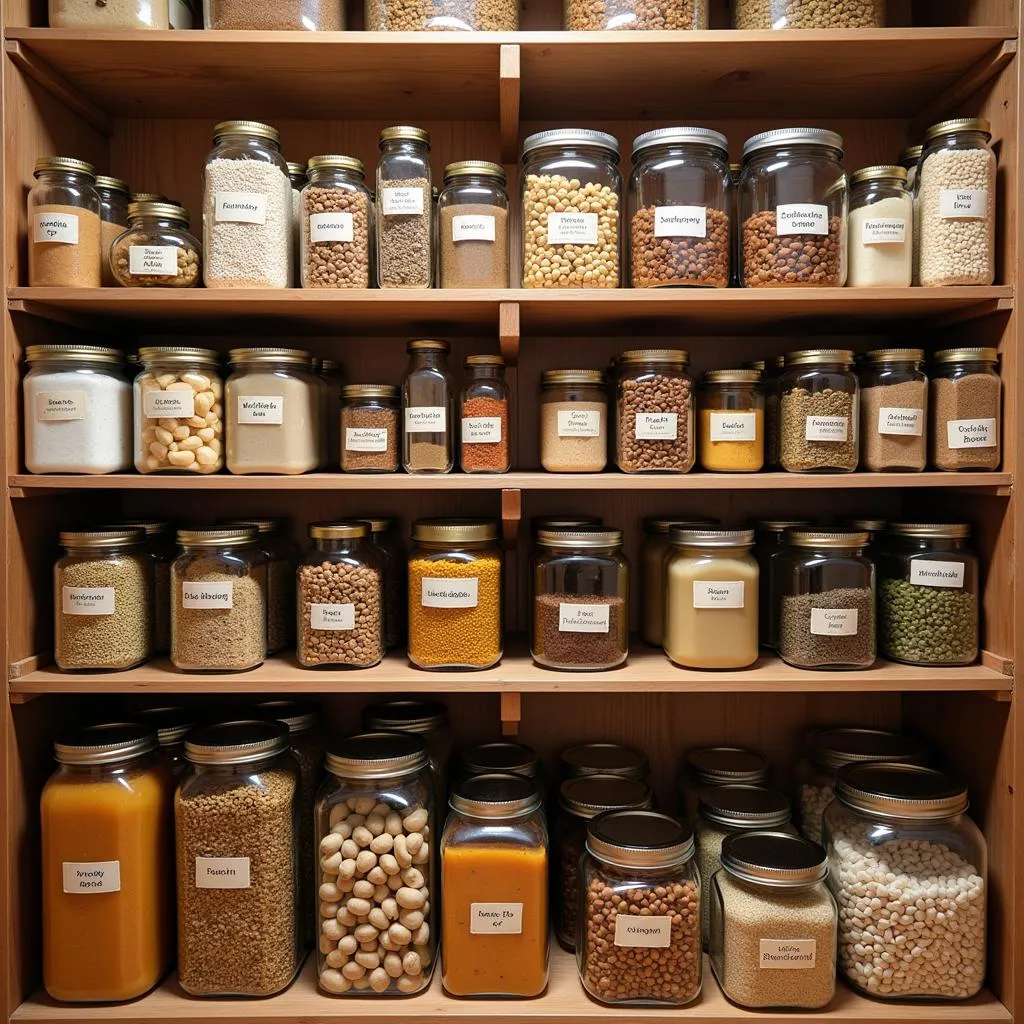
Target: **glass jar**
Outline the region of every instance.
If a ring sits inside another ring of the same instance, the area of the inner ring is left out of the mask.
[[[530,779],[539,793],[544,789],[540,759],[534,749],[524,744],[507,741],[496,741],[462,748],[459,752],[457,782],[476,776],[503,775],[511,774]]]
[[[755,523],[755,542],[752,553],[759,566],[758,601],[760,646],[773,649],[777,642],[777,612],[774,601],[774,583],[775,559],[785,549],[784,536],[787,530],[811,526],[809,520],[760,520]]]
[[[754,538],[753,530],[692,529],[673,525],[670,531],[671,550],[665,558],[664,650],[673,662],[684,667],[703,669],[744,668],[756,662],[759,654],[758,631],[758,564],[751,554]]]
[[[454,446],[452,426],[454,418],[455,387],[446,362],[451,347],[447,341],[415,340],[407,344],[409,360],[402,386],[402,402],[404,411],[403,466],[409,474],[450,473],[454,465]]]
[[[321,881],[318,894],[319,943],[315,962],[319,988],[332,995],[353,994],[406,995],[428,988],[437,951],[438,930],[431,907],[440,905],[432,837],[437,835],[432,781],[424,739],[407,733],[373,732],[351,736],[332,745],[326,757],[327,776],[317,795],[315,814],[316,867]],[[358,929],[374,927],[372,944]],[[377,881],[383,872],[389,885]]]
[[[293,220],[292,191],[287,165],[281,153],[279,132],[271,126],[253,121],[223,121],[214,128],[214,147],[206,159],[203,178],[203,275],[206,288],[287,288],[292,284]]]
[[[504,379],[505,363],[500,355],[471,355],[464,361],[468,380],[461,394],[460,407],[461,431],[460,461],[462,471],[469,473],[506,473],[510,467],[510,446],[509,391]]]
[[[741,185],[741,214],[743,221],[743,286],[748,287],[842,287],[846,282],[847,187],[842,165],[843,141],[837,133],[817,128],[790,128],[765,132],[748,139],[743,148],[743,171]]]
[[[739,747],[716,746],[691,749],[684,757],[678,788],[678,803],[686,821],[695,822],[700,795],[708,788],[730,785],[766,786],[769,782],[771,769],[768,761],[762,754]]]
[[[101,243],[100,247],[101,269],[101,282],[103,287],[111,287],[117,285],[111,266],[110,259],[113,243],[129,226],[129,202],[130,192],[128,184],[122,180],[111,176],[96,175],[95,188],[99,201]]]
[[[480,0],[450,0],[443,4],[423,1],[414,5],[386,0],[366,0],[365,28],[370,31],[496,31],[513,32],[519,30],[519,6],[516,0],[503,0],[488,4]]]
[[[785,356],[776,356],[767,359],[762,387],[765,409],[765,468],[773,471],[781,468],[781,385],[785,364]]]
[[[859,0],[839,5],[828,4],[810,7],[799,0],[736,0],[733,9],[733,29],[824,29],[879,28],[886,27],[886,0]]]
[[[972,664],[977,660],[979,649],[979,568],[977,556],[967,545],[970,535],[969,524],[937,524],[893,523],[885,539],[885,549],[878,561],[879,648],[884,657],[910,664],[933,666],[959,666]]]
[[[619,221],[622,181],[617,165],[620,146],[614,136],[591,129],[553,129],[528,136],[523,145],[522,197],[523,211],[523,265],[522,284],[524,288],[619,288],[621,243]]]
[[[291,287],[302,287],[301,274],[301,245],[302,239],[301,216],[301,193],[308,181],[306,165],[298,162],[286,161],[291,191],[292,208],[291,229]]]
[[[187,288],[199,286],[201,251],[199,242],[189,231],[189,217],[184,209],[176,205],[157,203],[133,203],[129,208],[129,228],[118,234],[104,254],[104,261],[109,264],[114,283],[126,287],[158,287]]]
[[[912,280],[913,250],[913,198],[907,187],[907,172],[899,166],[874,166],[855,172],[850,178],[849,249],[849,287],[910,287]]]
[[[576,943],[577,962],[582,985],[589,995],[606,1005],[685,1005],[699,996],[702,980],[700,925],[701,884],[694,856],[692,829],[670,817],[648,810],[628,810],[608,813],[592,820],[588,827],[585,853],[582,859]],[[660,951],[655,955],[645,951],[653,947]]]
[[[942,772],[916,766],[879,764],[850,766],[840,770],[835,799],[826,812],[824,825],[831,885],[839,906],[839,971],[852,987],[879,998],[898,1000],[965,1000],[979,993],[984,982],[986,953],[987,851],[984,836],[967,814],[968,789]],[[903,954],[899,970],[894,969],[892,954],[873,939],[881,928]]]
[[[957,285],[991,286],[995,279],[996,183],[997,161],[991,146],[991,124],[983,118],[960,118],[933,125],[927,132],[916,185],[916,199],[919,206],[920,234],[920,285],[927,287]]]
[[[363,519],[371,526],[371,543],[382,553],[384,560],[384,624],[386,649],[393,649],[402,643],[406,633],[407,587],[407,552],[395,519],[388,517],[371,517]]]
[[[606,774],[589,774],[580,777],[568,779],[561,785],[558,811],[555,823],[553,842],[555,869],[556,908],[555,937],[563,948],[570,952],[575,950],[580,887],[580,862],[585,846],[588,822],[599,815],[613,811],[632,809],[649,809],[653,803],[653,793],[645,783],[638,779]]]
[[[340,465],[343,472],[370,473],[393,473],[399,470],[399,429],[400,389],[392,385],[349,385],[341,388],[340,437]]]
[[[341,393],[346,381],[344,370],[339,362],[331,359],[320,359],[319,377],[325,394],[325,399],[322,412],[324,445],[322,468],[336,470],[340,467],[339,454],[341,450],[341,432],[340,427],[342,402]]]
[[[765,459],[764,398],[761,387],[762,373],[756,370],[710,370],[705,373],[699,395],[700,417],[700,461],[702,470],[720,472],[758,472],[763,468]]]
[[[730,277],[730,204],[728,142],[723,134],[704,128],[665,128],[646,132],[635,139],[633,146],[633,167],[629,181],[630,253],[630,283],[633,288],[692,286],[727,288]],[[595,5],[577,0],[566,0],[570,6],[577,4],[593,17]],[[687,3],[665,3],[674,13],[686,8]],[[703,24],[694,27],[706,27],[706,0],[704,0]],[[637,0],[625,0],[629,6]]]
[[[780,385],[780,465],[785,471],[799,473],[853,472],[857,468],[859,457],[859,383],[853,368],[853,353],[848,350],[808,350],[786,354],[785,372]]]
[[[455,997],[528,998],[540,995],[548,984],[549,891],[548,886],[548,835],[540,794],[529,779],[512,774],[490,774],[462,780],[453,790],[441,844],[443,906],[442,981],[446,992]]]
[[[377,283],[380,288],[427,288],[432,286],[433,252],[430,152],[428,132],[408,125],[382,129],[379,144],[381,152],[376,172]]]
[[[647,754],[638,749],[613,743],[594,742],[574,746],[563,750],[559,757],[562,778],[565,780],[595,775],[609,775],[621,778],[645,781],[650,771],[650,762]]]
[[[25,356],[28,369],[23,381],[24,459],[26,469],[33,474],[68,473],[99,475],[126,471],[131,465],[131,425],[132,389],[126,377],[124,355],[118,350],[95,346],[63,345],[28,345]]]
[[[607,428],[608,402],[605,373],[595,370],[549,370],[542,373],[540,404],[540,459],[542,467],[549,472],[601,472],[607,465]]]
[[[425,669],[486,669],[498,664],[503,652],[503,556],[498,543],[498,526],[494,521],[477,519],[424,519],[413,523],[412,535],[413,545],[408,564],[408,656],[414,666]]]
[[[141,368],[134,382],[134,463],[139,473],[178,472],[205,474],[220,471],[224,464],[223,385],[218,352],[209,349],[173,346],[140,348],[138,357]]]
[[[338,289],[369,288],[372,241],[371,219],[373,214],[369,191],[365,183],[365,169],[362,161],[352,157],[335,155],[322,155],[310,158],[308,166],[308,182],[301,191],[299,215],[301,286],[305,288]]]
[[[722,868],[708,882],[712,910],[710,961],[723,992],[732,1002],[749,1009],[823,1008],[831,1002],[835,991],[838,910],[827,884],[828,865],[824,848],[793,835],[763,831],[727,837],[722,847]]]
[[[502,165],[480,161],[462,161],[450,164],[445,168],[444,187],[438,198],[439,271],[441,288],[509,288],[508,200],[506,189],[506,173]]]
[[[171,566],[171,661],[178,670],[193,672],[212,671],[242,671],[258,667],[265,660],[267,651],[267,560],[254,527],[225,527],[211,530],[178,530],[177,537],[180,553]]]
[[[589,3],[584,0],[565,0],[565,25],[568,30],[585,31],[602,30],[700,30],[709,28],[708,0],[667,0],[651,5],[640,3],[636,0],[602,0],[598,3]]]
[[[133,717],[140,723],[156,734],[159,749],[174,779],[179,778],[188,767],[184,755],[184,739],[196,726],[196,714],[181,708],[173,707],[144,708],[133,713]]]
[[[958,348],[944,350],[934,354],[931,372],[931,461],[937,469],[947,471],[997,471],[1001,461],[1001,433],[1000,429],[1001,385],[997,364],[999,357],[996,348]]]
[[[913,196],[915,189],[917,172],[923,150],[923,145],[915,145],[904,148],[900,154],[899,163],[906,172],[907,177],[906,182],[907,189]]]
[[[304,955],[298,865],[300,822],[298,765],[290,750],[287,728],[279,722],[251,720],[214,724],[191,733],[184,748],[189,767],[179,782],[175,800],[178,918],[178,980],[183,989],[192,996],[269,996],[286,989],[298,972]],[[214,937],[247,935],[245,943],[232,946]]]
[[[887,525],[886,520],[874,518],[852,518],[837,520],[837,526],[846,530],[867,533],[870,538],[865,548],[865,556],[870,560],[876,563],[884,547],[883,541]]]
[[[143,530],[143,544],[152,561],[153,579],[152,605],[153,611],[153,654],[166,654],[170,647],[170,567],[176,554],[175,531],[169,522],[161,520],[130,520],[113,524],[108,528],[118,530]]]
[[[861,446],[864,468],[871,471],[887,471],[922,472],[926,464],[926,438],[928,418],[928,379],[922,368],[924,353],[922,349],[889,349],[870,352],[866,355],[867,364],[861,374]]]
[[[541,515],[531,517],[530,526],[531,537],[535,540],[538,533],[542,530],[554,530],[571,529],[581,526],[602,525],[603,520],[601,516],[569,515]]]
[[[530,646],[532,658],[544,667],[572,671],[601,671],[624,664],[628,656],[629,617],[629,563],[622,551],[623,536],[620,530],[601,527],[556,531],[541,531],[537,538],[537,550],[531,558],[532,606]]]
[[[301,350],[282,348],[241,348],[229,352],[230,375],[226,383],[227,429],[226,457],[229,471],[236,474],[262,473],[296,475],[314,471],[321,465],[321,424],[322,404],[321,381],[313,374],[310,354]]]
[[[28,195],[28,286],[35,287],[96,288],[101,286],[102,247],[99,197],[95,188],[95,170],[90,163],[67,157],[41,157],[35,161],[33,176],[36,180]]]
[[[169,30],[169,0],[135,0],[125,5],[100,5],[91,0],[48,0],[48,23],[51,28],[57,28],[115,30],[119,29],[136,30]]]

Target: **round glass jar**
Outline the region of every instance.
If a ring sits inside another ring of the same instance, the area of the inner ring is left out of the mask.
[[[54,28],[117,30],[166,30],[170,28],[168,0],[133,0],[126,4],[98,4],[91,0],[48,0],[48,26]]]
[[[153,654],[166,654],[170,647],[170,567],[176,555],[175,532],[170,522],[159,520],[130,520],[112,524],[109,528],[117,530],[142,530],[144,546],[152,561],[153,575],[153,593],[152,602],[154,623]]]
[[[376,205],[377,283],[380,288],[426,288],[432,285],[434,254],[429,134],[424,130],[409,126],[397,126],[382,130],[379,143],[381,152],[376,171]]]
[[[967,814],[968,796],[966,787],[941,772],[913,765],[874,764],[849,766],[840,770],[835,798],[824,815],[824,832],[829,861],[830,883],[839,906],[839,972],[854,989],[878,998],[897,1000],[965,1000],[980,992],[985,976],[987,908],[987,849],[983,835]],[[898,970],[873,938],[880,928],[891,933],[894,946],[902,952]],[[919,917],[922,901],[934,901],[923,914]]]
[[[341,445],[340,464],[342,472],[380,473],[393,473],[399,470],[399,452],[400,430],[399,422],[401,393],[398,387],[391,385],[350,385],[341,388],[340,436]]]
[[[684,757],[678,783],[678,804],[686,821],[695,822],[700,795],[708,788],[730,785],[766,786],[769,782],[771,769],[768,761],[762,754],[739,747],[718,746],[691,749]]]
[[[709,370],[704,375],[698,398],[700,411],[699,438],[700,463],[703,470],[718,472],[758,472],[763,468],[765,459],[764,398],[761,386],[762,374],[759,370],[740,369],[736,370]]]
[[[466,358],[465,365],[468,380],[461,394],[460,405],[461,436],[460,461],[462,471],[469,473],[506,473],[510,468],[510,444],[509,390],[505,380],[505,362],[500,355],[473,355]]]
[[[117,284],[111,266],[110,259],[113,243],[129,226],[129,202],[130,192],[128,184],[122,180],[111,176],[96,175],[95,189],[100,200],[101,260],[101,282],[103,287],[111,287]]]
[[[773,598],[774,592],[773,578],[775,558],[785,549],[784,536],[787,530],[811,526],[810,520],[760,520],[755,522],[755,542],[752,553],[759,566],[758,602],[760,646],[773,649],[776,645],[777,617]]]
[[[997,161],[991,146],[991,124],[983,118],[960,118],[933,125],[927,133],[915,188],[920,226],[920,285],[927,287],[957,285],[989,286],[995,279],[996,183]]]
[[[607,465],[608,399],[605,374],[597,370],[550,370],[542,372],[540,404],[540,459],[542,467],[549,472],[601,472]]]
[[[369,191],[365,183],[365,169],[362,161],[352,157],[337,155],[322,155],[310,158],[308,165],[308,182],[301,190],[299,215],[301,284],[303,288],[337,289],[368,288],[370,283],[372,236],[371,222],[373,214]]]
[[[523,145],[522,195],[523,213],[523,263],[522,284],[524,288],[617,288],[620,284],[620,257],[622,242],[619,223],[622,183],[618,167],[619,145],[614,136],[591,129],[553,129],[529,135]]]
[[[563,750],[559,757],[559,761],[563,780],[596,775],[606,775],[644,781],[650,772],[650,762],[647,754],[638,749],[613,743],[593,742],[574,746]]]
[[[913,195],[915,188],[917,172],[923,150],[923,145],[915,145],[904,148],[901,152],[899,158],[899,164],[907,172],[907,189]]]
[[[818,29],[883,28],[886,23],[886,0],[854,0],[840,4],[808,5],[799,0],[737,0],[733,6],[732,28],[749,30],[764,29]]]
[[[286,161],[291,190],[292,210],[291,233],[291,287],[302,287],[301,273],[302,257],[301,251],[302,237],[302,216],[301,193],[308,181],[306,166],[298,162]]]
[[[200,278],[201,249],[199,241],[189,231],[189,217],[184,209],[175,205],[159,203],[132,203],[129,209],[129,228],[118,235],[104,254],[115,282],[124,287],[158,287],[187,288],[199,286]]]
[[[730,279],[731,211],[727,138],[707,128],[660,128],[640,135],[633,141],[633,167],[629,180],[630,255],[630,285],[635,288],[691,286],[727,288]],[[688,6],[675,0],[668,0],[674,11]],[[579,4],[592,12],[593,4]],[[571,5],[581,0],[566,0]]]
[[[907,172],[900,166],[874,166],[857,171],[850,177],[849,250],[849,268],[848,285],[852,287],[910,287],[912,280],[913,250],[913,197],[907,186]]]
[[[743,269],[742,279],[744,287],[842,287],[846,282],[846,246],[847,200],[846,176],[842,166],[843,140],[837,133],[817,128],[790,128],[765,132],[748,139],[744,146],[741,199]]]
[[[298,864],[300,831],[299,768],[290,750],[287,728],[279,722],[250,720],[215,724],[195,731],[186,738],[185,754],[190,766],[180,780],[174,804],[177,857],[178,941],[178,980],[184,991],[195,996],[269,996],[286,989],[298,972],[304,956]],[[249,937],[232,951],[211,936],[241,934]]]
[[[561,670],[596,671],[614,668],[625,663],[628,656],[629,613],[629,563],[622,551],[622,531],[603,527],[542,531],[537,535],[537,550],[531,558],[530,574],[532,582],[531,655],[542,666]]]
[[[149,730],[156,734],[159,749],[167,764],[174,779],[179,778],[188,767],[184,755],[184,738],[196,727],[195,714],[182,708],[172,707],[144,708],[133,713],[133,717]]]
[[[95,186],[95,170],[91,164],[69,157],[41,157],[35,161],[33,174],[35,182],[28,194],[28,286],[34,287],[97,288],[102,285],[101,268],[106,261],[106,254],[102,252],[100,202]]]
[[[859,459],[859,383],[853,368],[853,353],[848,350],[809,350],[786,354],[785,370],[780,387],[780,465],[786,472],[805,473],[854,472]]]
[[[417,474],[450,473],[454,466],[454,448],[453,425],[455,417],[455,385],[446,361],[451,348],[448,342],[435,340],[413,340],[406,345],[409,359],[402,385],[402,398],[404,427],[402,463],[406,472]]]
[[[407,600],[407,552],[395,519],[388,517],[369,517],[363,519],[371,526],[371,542],[384,556],[384,619],[385,641],[387,649],[392,649],[400,645],[405,637]]]
[[[509,200],[506,191],[506,173],[502,165],[481,161],[463,161],[450,164],[445,168],[444,187],[437,198],[439,283],[441,288],[508,288],[510,284],[508,229]]]
[[[861,450],[864,469],[878,472],[921,472],[925,469],[928,417],[928,379],[922,368],[924,353],[922,349],[888,349],[869,352],[860,378],[861,392]]]
[[[423,738],[406,733],[372,732],[349,737],[331,745],[326,758],[327,777],[318,792],[314,817],[317,850],[319,939],[316,957],[318,988],[332,995],[407,995],[429,987],[437,951],[438,931],[431,908],[440,904],[432,837],[436,832],[433,782]]]
[[[702,978],[700,923],[701,884],[694,856],[695,848],[691,828],[669,817],[649,810],[626,810],[606,813],[590,821],[582,860],[576,943],[577,963],[582,984],[589,995],[607,1005],[682,1006],[694,1000],[700,993]]]
[[[538,792],[544,791],[541,763],[535,749],[524,744],[507,741],[495,741],[463,748],[459,751],[457,781],[462,781],[471,777],[498,774],[513,774],[530,780]]]
[[[443,4],[421,0],[414,4],[399,3],[394,0],[366,0],[365,28],[369,31],[463,31],[494,31],[513,32],[519,30],[519,6],[516,0],[448,0]]]
[[[997,367],[999,356],[996,348],[959,348],[940,351],[934,355],[931,370],[931,461],[937,469],[947,471],[995,471],[1001,463],[1001,383]]]
[[[781,386],[785,365],[785,356],[775,356],[767,359],[762,386],[765,409],[765,468],[773,471],[781,468]]]
[[[568,30],[586,31],[597,30],[700,30],[709,28],[709,0],[662,0],[655,4],[642,3],[637,0],[601,0],[597,3],[580,0],[565,0],[565,25]]]

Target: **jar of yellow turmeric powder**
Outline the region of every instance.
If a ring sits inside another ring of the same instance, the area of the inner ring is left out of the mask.
[[[760,387],[762,375],[758,370],[712,370],[705,373],[699,395],[700,422],[699,431],[699,455],[702,468],[707,471],[724,472],[759,472],[764,464],[765,447],[764,434],[764,397]]]
[[[497,542],[498,527],[496,522],[482,519],[425,519],[414,522],[412,536],[414,544],[408,567],[409,618],[408,637],[408,657],[415,666],[426,669],[487,669],[498,663],[502,655],[503,557]]]

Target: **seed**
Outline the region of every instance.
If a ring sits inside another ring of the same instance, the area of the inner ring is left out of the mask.
[[[780,400],[780,459],[782,468],[789,472],[828,471],[852,471],[857,468],[858,456],[857,421],[857,396],[829,388],[815,392],[798,386],[783,393]],[[837,418],[846,420],[846,440],[818,440],[808,439],[811,418]]]
[[[429,287],[432,275],[431,201],[431,184],[425,177],[401,180],[382,179],[378,186],[377,231],[378,250],[377,255],[379,283],[382,288],[398,288]],[[423,193],[423,212],[419,214],[384,215],[382,191],[393,188],[407,190],[420,189]]]
[[[868,667],[874,662],[876,645],[875,628],[875,604],[873,588],[845,587],[814,593],[783,596],[780,614],[778,654],[787,662],[801,668],[814,668],[824,666],[849,667]],[[856,613],[857,631],[855,635],[822,635],[812,632],[812,610],[819,609],[852,611]]]
[[[978,601],[970,590],[915,585],[904,579],[885,578],[880,581],[878,603],[881,650],[884,656],[903,662],[930,665],[966,665],[976,661],[978,649]]]

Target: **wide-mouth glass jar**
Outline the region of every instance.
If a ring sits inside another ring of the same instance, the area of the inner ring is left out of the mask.
[[[931,370],[931,460],[937,469],[948,471],[998,470],[1001,459],[1001,432],[1000,427],[1001,383],[997,366],[999,356],[996,348],[959,348],[940,351],[933,358]]]
[[[445,170],[444,185],[437,202],[439,283],[441,288],[509,288],[508,199],[506,191],[506,172],[500,164],[471,160],[449,164]]]
[[[694,748],[687,752],[683,760],[678,782],[678,803],[685,820],[691,822],[695,821],[700,796],[707,789],[720,786],[741,784],[765,787],[769,782],[771,770],[768,760],[761,754],[741,747],[729,746]]]
[[[412,340],[407,345],[409,359],[402,385],[402,397],[404,429],[402,463],[407,472],[417,474],[450,473],[454,465],[455,386],[446,361],[451,348],[448,342],[437,340]]]
[[[866,365],[861,374],[861,450],[864,468],[871,471],[923,471],[925,467],[928,417],[928,379],[922,368],[924,353],[922,349],[879,349],[866,355]]]
[[[907,186],[907,173],[902,167],[885,165],[869,167],[855,172],[850,178],[849,251],[849,268],[848,285],[852,287],[910,287],[912,280],[913,248],[913,197]]]
[[[407,601],[407,552],[395,519],[390,517],[364,517],[371,527],[371,542],[384,556],[384,619],[385,641],[387,649],[392,649],[400,645],[405,637]]]
[[[130,520],[112,524],[110,528],[142,530],[144,535],[143,544],[152,561],[153,575],[153,654],[166,654],[170,649],[170,567],[176,555],[175,531],[171,523],[163,520]]]
[[[340,435],[340,465],[343,472],[381,473],[395,473],[399,469],[400,417],[401,393],[397,386],[377,384],[348,384],[341,389]]]
[[[377,259],[377,283],[380,288],[426,288],[432,285],[434,257],[433,217],[429,135],[426,131],[412,126],[396,126],[382,129],[379,142],[381,153],[377,166],[375,200]],[[386,30],[388,25],[379,25],[377,30]],[[370,17],[367,28],[376,20]]]
[[[187,765],[184,755],[184,739],[197,725],[195,713],[179,707],[158,707],[144,709],[133,712],[134,717],[156,735],[160,752],[165,759],[173,777],[177,779],[185,770]]]
[[[831,885],[839,906],[839,971],[852,987],[878,998],[898,1000],[963,1000],[978,994],[984,982],[986,955],[987,895],[987,847],[982,833],[967,814],[967,788],[941,771],[910,765],[872,764],[841,768],[835,798],[825,814],[824,826]],[[899,971],[892,968],[892,954],[874,940],[879,928],[903,954]]]
[[[101,240],[101,282],[103,287],[111,287],[117,284],[111,269],[109,258],[114,241],[129,227],[129,208],[130,190],[128,184],[121,179],[105,175],[96,175],[95,189],[100,200]]]
[[[700,30],[709,28],[709,0],[662,0],[654,4],[643,4],[635,0],[603,0],[597,3],[587,3],[582,0],[565,0],[565,25],[568,30],[586,31],[595,30]]]
[[[308,183],[302,188],[300,200],[300,239],[301,285],[305,288],[344,289],[369,287],[372,245],[371,221],[373,214],[369,190],[365,183],[365,169],[361,160],[344,155],[321,155],[310,158],[307,171]]]
[[[127,230],[117,236],[102,256],[109,266],[115,282],[125,287],[163,287],[182,288],[197,287],[200,281],[201,248],[198,239],[189,232],[189,216],[181,206],[159,203],[133,203],[129,208]]]
[[[812,6],[803,3],[799,0],[737,0],[733,6],[733,29],[819,29],[882,28],[886,23],[886,0],[854,0],[839,5],[828,4]]]
[[[510,445],[509,389],[505,381],[505,362],[500,355],[473,355],[466,358],[465,367],[468,379],[461,395],[460,406],[461,433],[460,438],[460,462],[462,471],[470,473],[504,473],[510,469]]]
[[[100,201],[95,186],[95,168],[90,164],[71,157],[43,157],[36,160],[33,175],[36,180],[28,195],[28,285],[35,287],[99,288],[102,283],[101,270],[106,254],[102,252]]]
[[[531,780],[538,792],[544,791],[541,762],[535,750],[524,744],[508,741],[494,741],[461,748],[458,757],[458,780],[463,780],[471,777],[496,774],[514,774]]]
[[[638,749],[614,743],[592,742],[573,746],[562,751],[558,756],[563,780],[594,775],[609,775],[627,779],[645,780],[650,772],[650,762],[646,753]]]
[[[601,472],[607,464],[608,399],[605,374],[598,370],[550,370],[542,372],[540,404],[540,459],[542,467],[549,472]]]
[[[781,520],[759,520],[755,522],[755,542],[752,553],[759,566],[758,601],[759,623],[759,638],[761,647],[774,648],[776,644],[777,616],[773,598],[774,593],[773,578],[775,559],[785,548],[784,537],[787,530],[813,525],[807,520]]]
[[[278,31],[340,31],[345,29],[345,5],[339,0],[291,0],[287,3],[265,8],[238,0],[203,0],[204,29],[227,30]]]
[[[764,400],[761,371],[752,369],[709,370],[704,375],[699,393],[700,422],[698,430],[700,441],[699,447],[701,468],[707,471],[724,472],[758,472],[763,468],[765,459]]]
[[[565,128],[544,131],[528,136],[523,145],[522,196],[523,218],[523,263],[522,284],[524,288],[617,288],[620,284],[620,215],[622,183],[618,167],[619,145],[614,136],[597,130]]]
[[[393,0],[366,0],[365,28],[371,31],[500,31],[511,32],[519,30],[519,6],[517,0],[500,0],[488,4],[482,0],[448,0],[443,4],[422,0],[416,4],[398,3]]]

